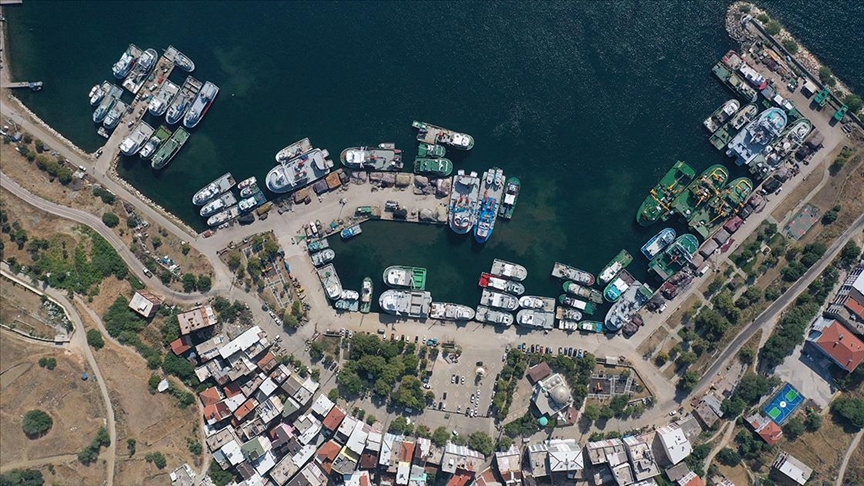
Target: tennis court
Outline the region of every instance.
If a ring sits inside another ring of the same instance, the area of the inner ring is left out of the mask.
[[[782,425],[804,400],[804,397],[791,385],[786,383],[777,395],[772,398],[764,408],[765,413],[778,425]]]

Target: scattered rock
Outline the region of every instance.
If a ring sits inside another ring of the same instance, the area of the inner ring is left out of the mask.
[[[405,173],[395,174],[395,183],[396,187],[403,188],[408,187],[411,183],[412,175]]]
[[[421,188],[425,188],[428,184],[429,186],[429,180],[427,177],[420,175],[415,175],[414,178],[414,182],[415,186]]]
[[[420,210],[418,217],[419,221],[424,222],[435,222],[437,219],[437,213],[435,210],[428,208],[424,208]]]
[[[437,179],[435,184],[436,192],[436,197],[448,197],[451,191],[452,179],[448,177],[446,178]]]

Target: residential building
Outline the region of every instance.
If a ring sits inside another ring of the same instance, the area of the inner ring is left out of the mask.
[[[506,486],[522,486],[522,480],[521,455],[519,450],[515,445],[511,445],[509,450],[502,452],[496,452],[494,462],[503,485]]]
[[[548,445],[545,443],[534,444],[530,444],[527,449],[528,463],[528,467],[532,477],[535,478],[541,478],[549,475],[547,458],[548,460]]]
[[[633,479],[637,482],[643,481],[660,474],[660,470],[654,456],[650,445],[647,440],[640,436],[631,436],[623,439],[627,454],[632,465]]]
[[[344,486],[370,486],[372,485],[368,471],[355,471],[349,476],[345,477],[344,482]]]
[[[692,446],[682,430],[681,427],[673,423],[657,429],[656,436],[659,440],[665,454],[667,460],[672,464],[677,464],[691,454],[692,450]]]
[[[707,393],[700,401],[694,412],[697,418],[708,428],[712,427],[723,415],[721,408],[721,401],[712,393]]]
[[[223,346],[226,341],[226,336],[219,334],[206,341],[200,343],[195,346],[196,353],[201,361],[205,362],[219,356],[219,349]],[[200,380],[204,382],[204,379]]]
[[[864,361],[864,342],[837,321],[831,321],[823,327],[814,326],[807,339],[816,349],[845,371],[852,372]]]
[[[317,398],[313,404],[310,409],[316,416],[323,420],[328,414],[332,408],[333,408],[334,404],[326,395],[322,393]]]
[[[624,457],[626,461],[626,451],[622,439],[608,439],[600,441],[589,442],[586,446],[590,463],[594,465],[609,463],[612,458]],[[616,463],[624,462],[617,459]]]
[[[265,333],[257,326],[253,326],[220,348],[219,353],[223,359],[227,359],[231,356],[237,353],[244,352],[247,358],[253,358],[258,354],[257,350],[263,351],[268,344]]]
[[[773,470],[777,472],[776,476],[781,480],[794,484],[803,485],[808,481],[813,472],[811,468],[786,452],[782,452],[773,463]]]
[[[218,450],[231,441],[239,442],[239,440],[234,429],[229,425],[214,433],[209,434],[205,440],[207,446],[210,451],[214,451]]]
[[[322,426],[320,421],[311,414],[307,413],[297,418],[294,423],[295,430],[300,433],[297,437],[300,443],[304,445],[311,443],[321,430]]]
[[[288,486],[324,486],[328,484],[328,480],[326,475],[314,462],[310,462],[298,473],[294,477],[288,484]]]
[[[689,467],[686,463],[683,462],[667,469],[666,470],[666,475],[671,482],[676,483],[681,479],[687,476],[691,471]]]
[[[826,311],[826,315],[830,316],[839,320],[853,332],[859,335],[864,335],[864,260],[852,269],[838,291],[832,303]]]
[[[584,464],[582,452],[582,448],[577,444],[575,439],[554,439],[546,441],[548,448],[548,469],[549,473],[564,473],[570,475],[576,474],[584,469]]]
[[[613,466],[610,462],[610,467],[615,483],[619,486],[628,486],[634,483],[633,472],[628,462],[624,462]]]
[[[158,310],[162,302],[160,298],[144,290],[136,291],[136,292],[130,301],[128,307],[141,316],[148,319],[154,316]]]
[[[193,348],[190,336],[186,335],[179,338],[175,340],[170,343],[170,347],[175,355],[181,356]]]
[[[342,448],[343,447],[336,442],[331,440],[323,444],[318,450],[316,454],[316,462],[326,474],[330,474],[332,469],[332,465]]]
[[[465,446],[461,446],[448,442],[445,447],[444,454],[442,458],[441,471],[446,473],[453,474],[459,469],[473,473],[477,472],[485,461],[485,456],[481,453]]]
[[[745,418],[750,425],[755,433],[761,437],[767,444],[774,445],[779,441],[783,434],[782,428],[769,418],[757,413]]]
[[[186,462],[170,473],[171,486],[194,486],[196,475],[190,466]]]
[[[179,323],[181,335],[186,335],[199,330],[215,325],[218,321],[217,317],[212,307],[208,305],[179,314],[177,317]]]
[[[323,420],[323,427],[331,433],[335,432],[340,426],[346,415],[344,411],[338,406],[333,406]]]
[[[677,481],[678,486],[705,486],[704,481],[696,473],[691,471],[683,477]]]

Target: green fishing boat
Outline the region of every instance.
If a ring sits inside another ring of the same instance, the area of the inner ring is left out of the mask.
[[[662,253],[649,263],[649,270],[653,271],[662,281],[666,280],[686,266],[698,249],[699,244],[697,238],[691,234],[685,234],[680,236]]]
[[[383,280],[391,287],[396,288],[402,288],[414,290],[424,290],[425,288],[427,270],[422,268],[403,266],[391,266],[384,270]]]
[[[567,280],[563,285],[563,290],[568,293],[579,297],[586,298],[590,301],[599,304],[603,304],[603,297],[601,292],[595,289],[580,285],[572,281]]]
[[[729,176],[728,170],[723,166],[718,164],[712,166],[707,169],[696,179],[687,186],[686,190],[675,199],[671,206],[671,212],[664,217],[664,221],[668,220],[672,213],[676,213],[681,215],[681,219],[685,222],[691,218],[694,213],[700,206],[719,193],[726,184]]]
[[[607,283],[611,281],[625,268],[631,263],[633,259],[631,254],[625,250],[622,249],[611,262],[605,266],[598,276],[601,283]]]
[[[139,155],[142,159],[147,160],[151,158],[162,144],[172,136],[172,132],[163,125],[161,125],[145,144],[139,152]]]
[[[425,158],[439,158],[443,157],[446,153],[446,149],[443,145],[431,144],[420,142],[418,148],[418,156]]]
[[[736,214],[746,203],[753,191],[753,182],[745,176],[734,180],[717,195],[695,212],[693,216],[689,221],[689,228],[705,240],[730,217]]]
[[[672,167],[651,190],[639,209],[636,219],[640,225],[647,226],[655,222],[669,211],[672,203],[685,189],[695,177],[695,171],[683,161],[678,161]]]
[[[173,158],[182,147],[188,139],[190,135],[184,128],[180,127],[166,142],[161,145],[152,157],[151,164],[152,169],[157,170],[164,168]]]
[[[444,177],[448,176],[452,173],[453,165],[449,159],[443,158],[418,158],[415,159],[414,166],[414,173],[417,174],[435,177]]]

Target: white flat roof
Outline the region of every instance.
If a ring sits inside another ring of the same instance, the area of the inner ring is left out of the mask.
[[[247,349],[260,340],[259,334],[262,332],[259,326],[254,326],[243,333],[220,349],[219,352],[222,358],[225,359],[237,352]]]

